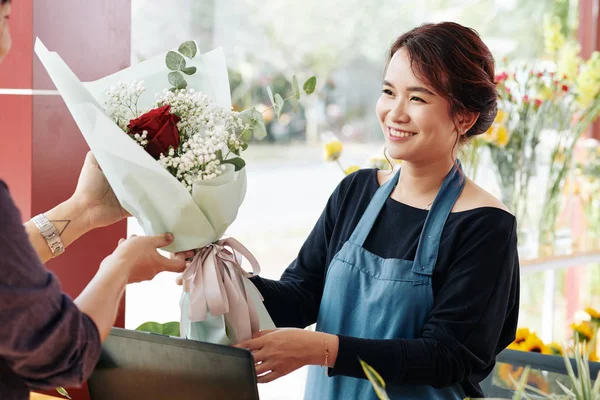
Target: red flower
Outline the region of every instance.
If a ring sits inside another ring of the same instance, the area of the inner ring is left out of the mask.
[[[507,73],[506,72],[502,72],[502,73],[495,76],[495,80],[496,84],[501,83],[507,79],[508,77]]]
[[[177,149],[180,143],[180,139],[177,124],[180,120],[177,115],[170,113],[170,105],[167,105],[154,109],[129,122],[128,126],[130,135],[138,134],[142,135],[146,130],[148,143],[145,150],[155,159],[159,159],[161,154],[166,154],[170,147]]]
[[[569,90],[569,86],[565,84],[563,84],[561,88],[563,90],[561,91],[568,92]]]
[[[535,102],[535,107],[538,108],[542,105],[542,100],[540,99],[535,99],[534,104]]]
[[[525,95],[522,99],[523,102],[525,103],[529,103],[529,99],[528,95]]]

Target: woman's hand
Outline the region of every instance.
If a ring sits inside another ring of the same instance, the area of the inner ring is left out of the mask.
[[[130,215],[121,206],[92,153],[88,152],[83,166],[81,171],[76,189],[71,199],[84,213],[83,217],[85,218],[87,226],[86,231],[113,224]]]
[[[259,383],[267,383],[286,375],[306,365],[325,365],[326,359],[326,346],[328,350],[327,365],[333,366],[337,357],[337,351],[339,342],[337,336],[313,331],[292,328],[261,331],[253,335],[253,339],[236,344],[235,347],[248,349],[252,352]]]
[[[171,259],[164,257],[157,252],[157,249],[169,245],[173,240],[173,235],[169,233],[161,236],[133,236],[127,239],[121,239],[118,246],[113,253],[102,262],[101,268],[116,268],[121,270],[127,278],[127,283],[134,283],[153,279],[155,275],[163,271],[181,273],[185,268],[185,261],[181,259]]]

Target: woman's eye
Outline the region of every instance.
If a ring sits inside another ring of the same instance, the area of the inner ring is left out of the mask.
[[[387,89],[383,89],[383,91],[382,92],[387,95],[391,95],[389,96],[393,95],[393,92],[391,90]]]
[[[412,95],[411,100],[419,101],[417,102],[427,103],[424,100],[418,97],[414,96],[413,97]]]

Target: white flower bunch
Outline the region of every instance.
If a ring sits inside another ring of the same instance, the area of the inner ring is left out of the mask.
[[[130,120],[135,118],[142,114],[142,110],[138,110],[137,104],[140,96],[145,90],[143,81],[132,81],[127,83],[118,82],[116,87],[109,88],[105,93],[106,98],[104,106],[107,113],[118,125],[122,129],[127,132],[127,126]],[[140,144],[141,139],[135,138]]]
[[[194,182],[214,179],[226,171],[225,163],[229,163],[232,154],[238,156],[248,145],[237,136],[250,126],[242,122],[238,112],[224,109],[215,105],[208,96],[193,89],[183,89],[171,91],[166,89],[161,93],[156,94],[156,102],[151,109],[155,109],[166,105],[170,105],[170,112],[181,118],[177,125],[180,138],[179,148],[170,148],[166,154],[161,154],[157,162],[174,176],[191,192]],[[134,81],[129,83],[120,83],[106,92],[107,99],[105,105],[107,113],[125,132],[129,133],[128,125],[131,120],[140,117],[137,101],[145,89],[142,82]],[[142,148],[148,144],[147,131],[130,135]]]

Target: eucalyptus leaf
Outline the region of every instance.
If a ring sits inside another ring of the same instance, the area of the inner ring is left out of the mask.
[[[274,105],[276,104],[274,98],[271,88],[267,86],[267,92],[272,105]]]
[[[72,399],[66,390],[62,387],[58,387],[57,389],[56,387],[57,392],[61,395],[67,398],[68,399]]]
[[[276,104],[275,110],[279,119],[281,114],[284,103],[284,101],[282,97],[277,93],[276,95],[275,93],[275,106]]]
[[[240,156],[240,149],[235,147],[235,145],[231,143],[228,143],[228,147],[230,151],[231,152],[236,155],[239,156]]]
[[[170,70],[174,71],[178,71],[185,67],[186,66],[186,62],[184,58],[181,54],[178,53],[173,51],[169,51],[166,56],[166,65]]]
[[[254,137],[258,140],[260,140],[264,139],[267,135],[267,133],[266,129],[262,115],[260,115],[260,117],[253,121],[252,129],[252,133]]]
[[[298,108],[298,101],[295,96],[291,96],[290,98],[294,112],[297,113],[298,113],[299,109]]]
[[[303,86],[303,89],[307,95],[309,95],[313,93],[316,87],[317,80],[315,76],[313,76],[306,81]]]
[[[235,171],[238,171],[242,169],[246,165],[244,160],[242,158],[236,157],[238,158],[227,159],[229,160],[225,160],[221,163],[227,164],[231,164],[234,165],[235,169]]]
[[[256,108],[252,107],[245,110],[240,113],[240,117],[244,124],[248,124],[250,127],[250,129],[243,132],[241,137],[245,142],[249,142],[253,136],[258,140],[262,140],[267,134],[262,114]]]
[[[253,133],[252,127],[247,129],[244,129],[241,134],[240,137],[244,142],[248,142],[252,139]]]
[[[170,72],[168,75],[168,79],[169,83],[177,89],[183,89],[187,87],[187,83],[184,78],[182,74],[178,71],[173,71],[175,72]]]
[[[187,75],[193,75],[195,72],[196,74],[197,68],[193,66],[191,67],[182,68],[181,71],[182,72]]]
[[[296,98],[294,99],[299,100],[300,98],[300,93],[299,84],[296,76],[294,74],[292,78],[293,94],[293,98]]]
[[[247,143],[243,141],[241,144],[241,150],[244,151],[248,148],[248,143]],[[600,380],[599,381],[600,383]]]
[[[196,41],[186,41],[179,46],[178,51],[185,56],[191,59],[194,58],[197,53],[197,46],[195,42]]]

